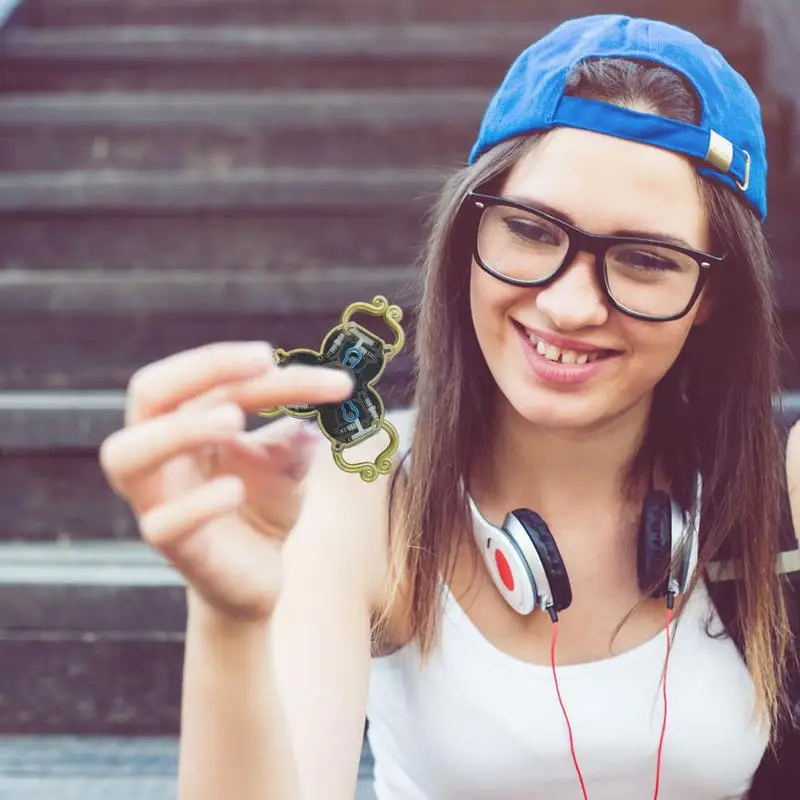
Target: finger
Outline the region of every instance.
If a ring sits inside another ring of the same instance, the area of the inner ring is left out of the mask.
[[[245,498],[245,488],[243,482],[236,476],[226,475],[203,484],[172,501],[156,507],[141,516],[139,526],[142,537],[152,546],[165,554],[168,558],[183,539],[220,515],[231,512],[241,506]]]
[[[186,407],[203,408],[223,402],[235,402],[248,412],[304,404],[322,404],[339,402],[351,397],[356,384],[349,372],[341,368],[320,366],[292,365],[269,370],[253,379],[216,387],[209,392],[187,402]]]
[[[173,355],[144,367],[134,374],[128,386],[126,424],[134,424],[144,419],[151,418],[173,410],[191,398],[209,391],[219,384],[255,377],[275,366],[272,348],[265,342],[224,342],[207,345]]]
[[[236,436],[245,426],[245,416],[240,407],[234,404],[226,404],[213,408],[195,412],[184,410],[145,421],[133,427],[125,428],[113,434],[100,447],[100,462],[113,488],[122,494],[129,494],[138,481],[156,470],[167,461],[179,454],[206,444],[212,444],[226,441]]]
[[[299,439],[308,438],[316,439],[322,436],[316,417],[302,418],[285,415],[251,430],[242,433],[237,436],[237,440],[249,445],[257,447],[271,443],[276,443],[280,444],[291,443]]]
[[[252,526],[279,539],[291,528],[297,516],[305,488],[303,480],[310,468],[314,457],[316,444],[299,435],[291,448],[281,443],[271,443],[260,449],[255,449],[252,445],[244,446],[238,441],[224,445],[220,450],[218,466],[220,474],[235,474],[241,477],[246,486],[246,503],[238,512],[249,521]]]
[[[220,451],[219,470],[238,474],[258,476],[259,484],[263,489],[276,476],[298,481],[305,475],[317,447],[324,438],[317,428],[288,418],[279,422],[294,422],[294,425],[274,423],[252,432],[241,434],[225,444]]]

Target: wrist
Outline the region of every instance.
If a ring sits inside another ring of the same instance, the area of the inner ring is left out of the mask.
[[[271,619],[271,614],[267,616],[251,619],[235,617],[216,608],[209,603],[190,586],[187,590],[187,625],[200,630],[205,634],[217,638],[234,638],[242,636],[265,635]]]

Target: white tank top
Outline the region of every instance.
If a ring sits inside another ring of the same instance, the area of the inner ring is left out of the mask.
[[[550,666],[526,663],[496,649],[479,631],[443,583],[440,634],[424,668],[414,642],[387,656],[372,660],[367,709],[369,742],[375,761],[375,790],[378,800],[578,800],[581,792],[570,753],[566,727],[556,694]],[[767,735],[754,720],[754,687],[738,650],[729,638],[711,638],[705,629],[710,613],[712,634],[723,627],[702,582],[687,602],[682,621],[673,624],[674,636],[667,679],[668,717],[663,750],[659,800],[724,800],[744,797],[766,748]],[[656,760],[663,710],[660,679],[665,655],[665,631],[629,652],[596,662],[557,667],[560,689],[571,722],[576,752],[590,800],[648,800],[653,797]]]

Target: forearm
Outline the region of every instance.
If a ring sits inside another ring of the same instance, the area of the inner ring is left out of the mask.
[[[278,693],[271,653],[269,624],[224,622],[190,601],[183,685],[179,781],[179,800],[215,800],[232,797],[242,800],[300,800],[301,793],[287,725]]]

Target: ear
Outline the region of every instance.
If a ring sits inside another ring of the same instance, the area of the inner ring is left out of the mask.
[[[713,292],[710,291],[705,287],[698,301],[698,310],[693,322],[693,326],[705,324],[711,316],[716,305]]]

